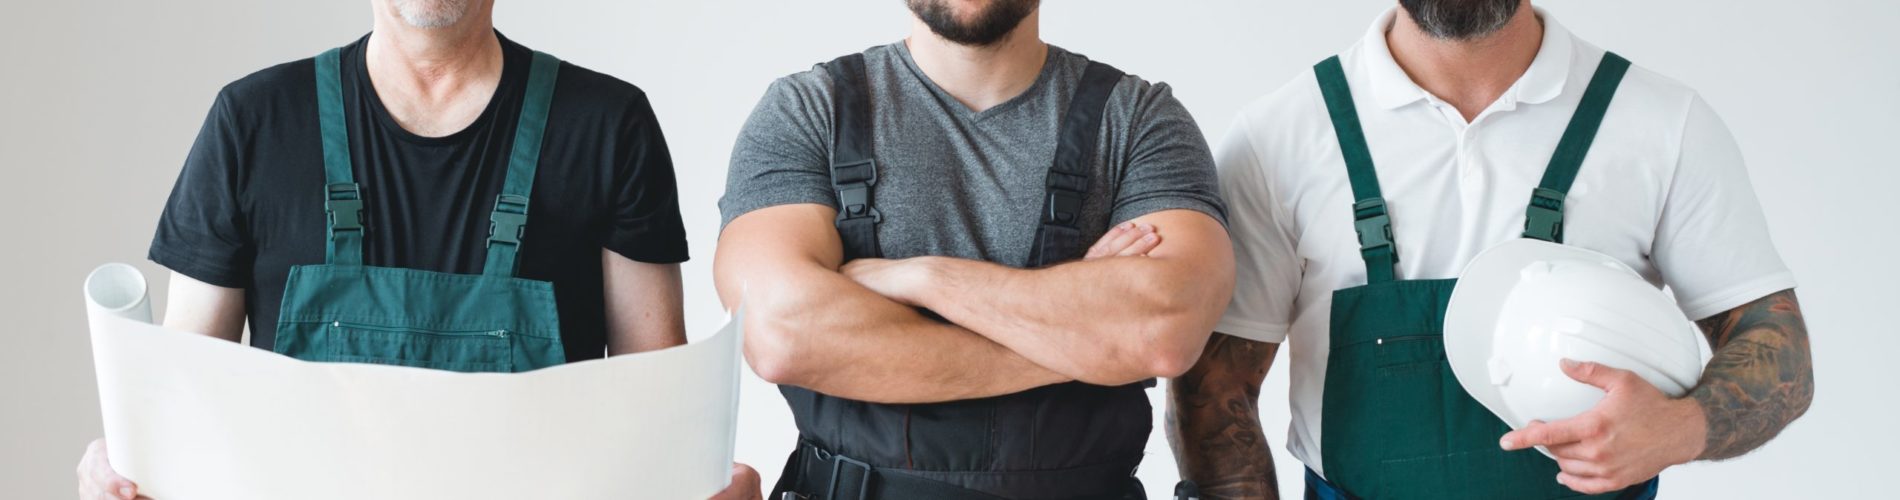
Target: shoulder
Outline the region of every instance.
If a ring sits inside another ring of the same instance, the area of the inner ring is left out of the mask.
[[[315,106],[315,66],[313,57],[274,65],[252,73],[227,84],[218,93],[215,107],[232,118],[268,118],[257,114],[269,114],[269,110],[282,109],[286,106]]]
[[[1700,99],[1696,91],[1688,85],[1645,66],[1636,58],[1629,58],[1630,54],[1620,54],[1631,61],[1630,67],[1618,85],[1606,120],[1619,120],[1618,127],[1641,129],[1652,137],[1670,138],[1679,137],[1681,129],[1691,110]],[[1603,60],[1606,50],[1577,38],[1575,43],[1572,82],[1567,89],[1581,93]]]

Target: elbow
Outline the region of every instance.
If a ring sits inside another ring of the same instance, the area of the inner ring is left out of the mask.
[[[801,365],[800,340],[788,320],[789,307],[784,307],[768,299],[748,306],[742,319],[744,323],[743,353],[749,366],[762,379],[773,384],[788,385],[799,385],[805,370]]]
[[[1178,378],[1194,367],[1200,356],[1207,340],[1230,298],[1231,283],[1213,283],[1170,288],[1146,287],[1173,292],[1156,294],[1148,301],[1155,306],[1140,336],[1143,344],[1140,359],[1150,377]]]
[[[1199,358],[1209,330],[1198,328],[1198,324],[1189,325],[1184,322],[1176,322],[1169,326],[1167,331],[1159,333],[1142,359],[1149,377],[1170,378],[1179,377],[1193,368]]]

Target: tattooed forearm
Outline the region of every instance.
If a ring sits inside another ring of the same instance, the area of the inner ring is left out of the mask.
[[[1278,487],[1272,458],[1258,415],[1259,390],[1279,344],[1255,342],[1215,333],[1195,366],[1180,377],[1171,380],[1166,425],[1182,477],[1196,482],[1204,499],[1278,499]]]
[[[1722,460],[1742,455],[1764,444],[1806,411],[1813,397],[1812,369],[1808,335],[1794,290],[1785,290],[1732,310],[1697,322],[1710,340],[1714,355],[1692,395],[1705,412],[1707,423],[1705,448],[1699,459]]]

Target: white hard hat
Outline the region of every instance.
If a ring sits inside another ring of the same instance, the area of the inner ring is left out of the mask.
[[[1462,388],[1514,429],[1522,428],[1532,420],[1551,421],[1573,417],[1590,409],[1604,396],[1604,391],[1571,379],[1561,371],[1560,360],[1568,358],[1631,371],[1672,397],[1680,397],[1696,384],[1702,368],[1696,329],[1667,295],[1616,259],[1590,250],[1531,239],[1516,239],[1483,252],[1466,267],[1451,296],[1443,328],[1447,359]]]

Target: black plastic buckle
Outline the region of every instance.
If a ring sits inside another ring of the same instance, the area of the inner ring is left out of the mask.
[[[1076,228],[1085,198],[1088,177],[1053,170],[1048,173],[1046,184],[1047,192],[1045,203],[1047,211],[1043,216],[1046,223]]]
[[[826,495],[827,500],[838,500],[837,494],[839,490],[838,480],[840,476],[841,466],[848,465],[861,469],[862,473],[854,500],[864,500],[869,492],[869,484],[873,469],[867,463],[852,459],[841,455],[831,454],[820,449],[821,458],[828,457],[832,464]]]
[[[1563,212],[1566,195],[1561,192],[1539,187],[1534,190],[1526,216],[1524,236],[1545,241],[1562,243],[1563,238],[1564,217]]]
[[[1369,252],[1384,247],[1391,247],[1395,262],[1397,255],[1391,221],[1386,209],[1385,201],[1381,198],[1370,198],[1356,202],[1353,206],[1355,220],[1354,224],[1362,253]]]
[[[877,182],[875,163],[868,159],[852,163],[832,166],[834,180],[834,188],[838,194],[840,207],[837,219],[841,221],[849,219],[872,218],[874,222],[881,222],[881,214],[873,207],[871,198],[872,188]]]
[[[363,231],[362,216],[363,201],[361,197],[359,184],[354,183],[326,184],[325,208],[328,219],[331,236],[340,231]]]
[[[487,246],[492,246],[497,243],[513,244],[519,246],[525,235],[529,198],[519,195],[503,194],[498,196],[494,209],[491,213],[491,224]]]

